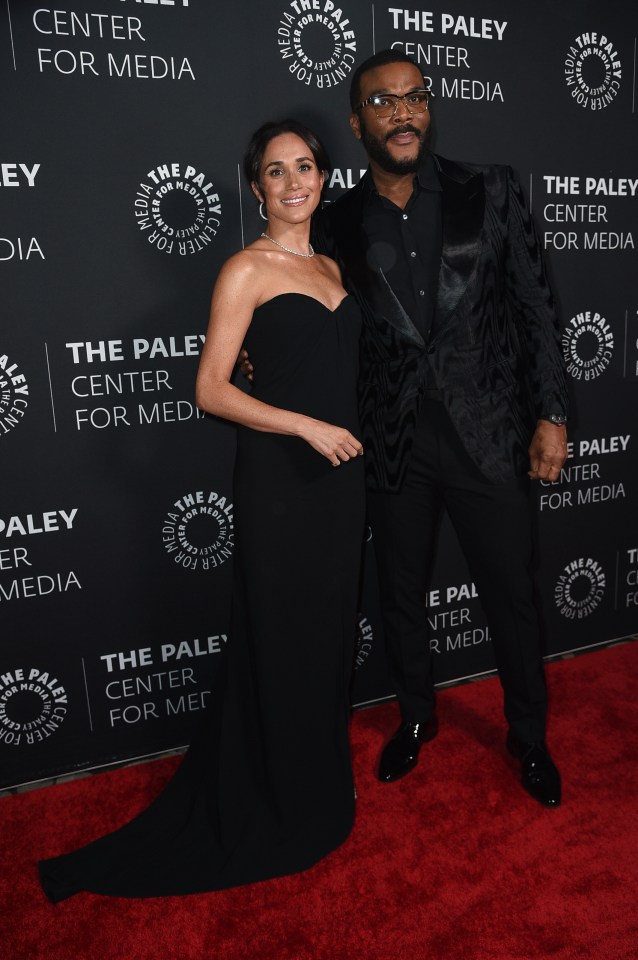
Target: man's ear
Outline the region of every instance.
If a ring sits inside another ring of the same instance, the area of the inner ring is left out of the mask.
[[[258,185],[255,181],[251,181],[251,188],[253,192],[256,197],[260,202],[264,202],[264,197]]]
[[[362,139],[360,118],[359,114],[353,112],[350,116],[349,121],[351,129],[357,141]]]

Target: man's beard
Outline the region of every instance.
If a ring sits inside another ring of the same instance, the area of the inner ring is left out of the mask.
[[[422,134],[409,123],[395,129],[383,140],[374,137],[363,122],[360,126],[362,142],[370,158],[385,172],[393,174],[402,174],[415,173],[422,164],[427,153],[430,127]],[[388,140],[396,134],[412,132],[419,138],[419,148],[415,158],[397,159],[391,154],[386,145]]]

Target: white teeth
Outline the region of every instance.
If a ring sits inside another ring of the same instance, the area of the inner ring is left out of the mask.
[[[305,201],[306,197],[301,197],[299,198],[285,199],[281,201],[285,204],[295,205]]]

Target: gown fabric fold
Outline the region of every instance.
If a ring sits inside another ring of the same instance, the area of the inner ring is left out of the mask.
[[[305,870],[342,843],[351,831],[354,813],[354,792],[348,735],[349,693],[353,657],[364,518],[363,457],[334,466],[301,439],[239,428],[234,480],[235,544],[231,626],[222,676],[214,687],[205,714],[175,776],[147,809],[124,827],[77,850],[40,863],[40,879],[47,895],[54,903],[82,891],[125,897],[150,897],[212,891]],[[255,310],[245,342],[256,372],[253,397],[348,428],[359,438],[356,392],[360,315],[354,300],[347,296],[333,312],[312,297],[294,293],[278,295]]]

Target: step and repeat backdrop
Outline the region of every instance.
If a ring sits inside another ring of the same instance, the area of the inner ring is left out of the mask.
[[[594,646],[638,631],[638,523],[636,387],[638,380],[638,177],[636,93],[637,8],[630,3],[480,0],[431,0],[406,8],[361,0],[59,0],[55,5],[9,0],[0,7],[0,274],[2,285],[0,344],[0,786],[9,786],[183,746],[210,697],[228,643],[233,552],[233,427],[199,413],[192,398],[212,287],[223,260],[261,232],[255,201],[238,168],[251,131],[266,120],[292,116],[305,121],[326,140],[333,162],[326,203],[357,182],[367,164],[348,127],[348,88],[353,69],[373,51],[392,46],[414,57],[434,87],[435,150],[456,160],[512,163],[526,187],[560,305],[563,348],[573,390],[570,455],[559,481],[537,486],[538,580],[548,655]],[[427,598],[438,682],[443,683],[493,670],[489,628],[450,525],[443,524],[435,574]],[[388,697],[371,534],[368,530],[365,583],[359,620],[353,704]]]

